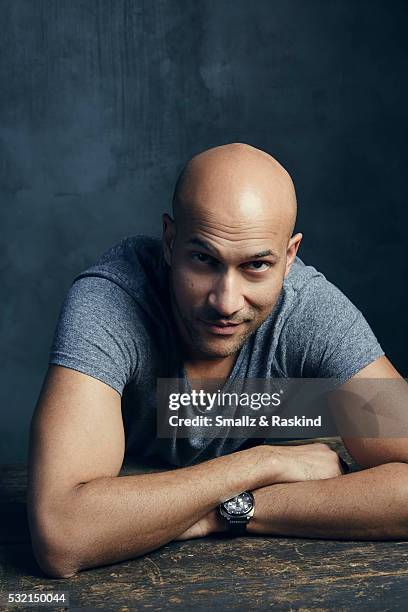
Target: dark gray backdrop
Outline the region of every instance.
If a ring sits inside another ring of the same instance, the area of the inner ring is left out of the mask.
[[[211,146],[234,141],[248,142],[275,155],[294,177],[299,203],[297,230],[304,234],[299,256],[322,271],[363,311],[392,362],[407,377],[407,268],[406,253],[407,193],[407,50],[408,4],[403,0],[145,0],[1,0],[0,5],[1,355],[1,413],[0,462],[25,460],[30,419],[46,369],[48,352],[61,302],[74,276],[94,261],[101,252],[126,235],[141,233],[161,234],[161,212],[169,208],[174,179],[182,163],[192,155]]]

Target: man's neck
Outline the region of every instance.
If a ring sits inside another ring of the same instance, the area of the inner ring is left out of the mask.
[[[184,360],[184,367],[189,379],[197,378],[198,379],[226,379],[230,374],[234,366],[238,353],[221,359],[193,360],[189,358]]]

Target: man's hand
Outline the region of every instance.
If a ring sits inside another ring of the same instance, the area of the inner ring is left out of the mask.
[[[270,446],[275,457],[276,465],[276,470],[273,484],[325,479],[332,478],[339,476],[343,473],[338,454],[326,444],[320,443],[315,443],[296,446]]]
[[[188,529],[177,537],[174,539],[178,541],[203,537],[209,536],[214,533],[218,533],[228,531],[228,526],[226,520],[219,516],[216,508],[208,513],[201,519],[194,524]]]

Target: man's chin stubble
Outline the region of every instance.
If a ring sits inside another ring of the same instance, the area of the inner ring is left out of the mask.
[[[201,336],[199,337],[195,336],[193,339],[194,344],[198,350],[209,358],[224,358],[229,357],[237,353],[241,348],[247,340],[254,332],[255,330],[247,333],[236,342],[231,345],[222,347],[224,341],[222,338],[220,341],[220,346],[216,348],[209,343],[205,341],[203,341]]]

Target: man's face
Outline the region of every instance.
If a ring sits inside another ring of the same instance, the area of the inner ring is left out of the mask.
[[[235,354],[246,340],[265,320],[271,312],[280,294],[287,265],[287,252],[278,231],[268,230],[262,222],[245,223],[240,227],[229,228],[204,214],[181,225],[173,243],[170,276],[173,311],[184,340],[195,358],[222,358]]]

